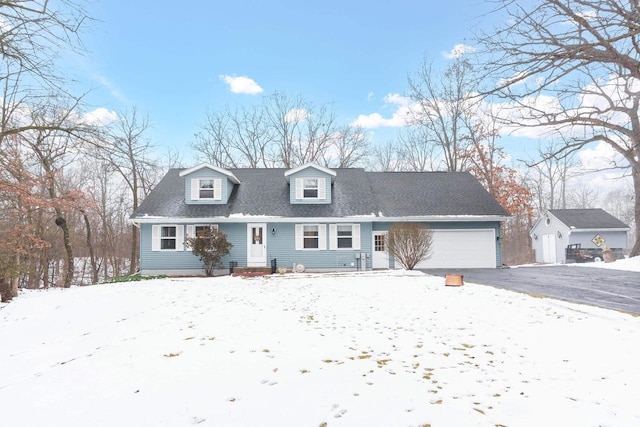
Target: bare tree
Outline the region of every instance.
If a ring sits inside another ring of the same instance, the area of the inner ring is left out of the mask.
[[[396,143],[388,140],[383,143],[372,148],[372,153],[368,160],[368,164],[371,170],[382,171],[398,171],[402,169],[401,164],[401,155]]]
[[[504,101],[504,125],[522,128],[542,128],[553,134],[563,135],[565,143],[555,154],[569,154],[594,142],[604,142],[624,157],[633,180],[635,197],[634,218],[636,224],[640,222],[640,16],[638,0],[541,0],[525,3],[508,0],[497,0],[497,10],[505,24],[488,34],[479,34],[479,42],[485,47],[484,58],[486,73],[498,83],[491,93]],[[636,237],[631,256],[640,255],[640,238]]]
[[[67,134],[49,129],[54,128],[67,127],[71,128],[73,125],[67,123],[73,110],[59,107],[51,109],[34,110],[32,117],[34,123],[43,125],[37,127],[41,130],[20,134],[21,142],[33,152],[39,163],[44,173],[47,193],[50,199],[55,218],[54,223],[62,230],[63,243],[66,254],[64,265],[63,283],[64,287],[70,287],[72,283],[74,274],[74,260],[70,229],[67,219],[67,214],[70,209],[77,207],[77,203],[81,196],[77,193],[62,193],[59,189],[59,179],[65,164],[70,161],[69,157],[77,153],[77,145],[78,141]]]
[[[262,106],[253,106],[232,111],[228,109],[224,111],[207,113],[205,121],[197,134],[193,145],[194,149],[202,155],[206,161],[218,166],[235,168],[245,166],[253,168],[264,167],[272,163],[268,156],[267,151],[273,140],[273,131],[266,118],[266,112]]]
[[[358,127],[342,126],[337,123],[337,115],[326,105],[317,107],[300,96],[292,97],[282,93],[277,92],[264,98],[262,104],[233,111],[228,110],[207,113],[205,121],[196,135],[193,148],[206,161],[218,166],[231,168],[246,167],[254,168],[279,166],[289,168],[310,162],[318,162],[330,167],[348,167],[358,164],[364,158],[368,144],[368,136]]]
[[[332,145],[332,137],[337,125],[337,116],[327,105],[315,106],[300,96],[292,97],[280,92],[276,92],[268,97],[265,104],[266,114],[275,135],[275,148],[273,156],[277,163],[289,168],[310,162],[319,161]]]
[[[330,167],[347,168],[359,165],[365,159],[369,143],[369,139],[360,127],[346,125],[336,130],[332,136],[331,146],[321,154],[325,166]]]
[[[418,147],[425,145],[432,145],[442,157],[444,169],[448,171],[458,171],[464,169],[460,158],[466,139],[466,129],[463,121],[474,101],[473,96],[473,69],[469,61],[462,56],[454,59],[448,66],[443,73],[437,73],[425,58],[416,75],[408,77],[409,95],[414,102],[414,106],[409,116],[410,125],[419,130],[410,133],[410,147]],[[419,149],[423,153],[430,150],[424,147]],[[415,140],[421,140],[420,144]]]
[[[140,117],[135,107],[118,115],[118,119],[112,125],[104,151],[99,149],[98,154],[119,174],[129,190],[131,197],[131,211],[137,209],[142,199],[149,193],[157,178],[158,162],[150,157],[150,152],[153,147],[150,141],[145,135],[151,126],[147,117]],[[131,224],[131,250],[129,274],[134,274],[137,270],[137,265],[139,246],[139,229]]]
[[[581,182],[568,192],[568,206],[572,208],[583,209],[596,207],[597,203],[600,198],[600,193],[598,189],[591,186],[584,182]]]
[[[63,91],[64,76],[56,69],[55,62],[58,52],[71,50],[82,53],[83,47],[79,37],[81,32],[90,20],[81,4],[73,0],[61,0],[53,3],[47,0],[0,1],[0,36],[1,44],[0,57],[5,65],[12,64],[23,73],[27,74],[49,90]]]
[[[405,170],[418,172],[429,171],[434,171],[439,169],[440,162],[437,159],[437,145],[432,143],[430,137],[431,131],[423,127],[413,127],[402,131],[399,135],[398,154],[400,161],[400,169]]]
[[[574,153],[562,154],[558,153],[558,144],[552,141],[538,148],[538,158],[542,160],[531,160],[526,163],[530,170],[529,178],[530,186],[534,189],[534,193],[537,199],[538,211],[542,212],[548,209],[563,209],[567,208],[567,190],[570,179],[575,175],[572,171],[576,163],[574,157]]]

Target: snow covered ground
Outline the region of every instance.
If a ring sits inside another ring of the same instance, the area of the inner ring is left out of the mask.
[[[611,263],[597,262],[569,264],[569,265],[574,266],[609,269],[629,271],[635,271],[640,272],[640,257],[635,257],[633,258],[628,258],[617,260]]]
[[[288,274],[261,278],[182,278],[22,293],[12,303],[0,305],[0,424],[7,426],[313,426],[640,426],[640,318],[609,310],[546,299],[470,283],[460,287],[444,287],[444,279],[409,271],[313,275]]]

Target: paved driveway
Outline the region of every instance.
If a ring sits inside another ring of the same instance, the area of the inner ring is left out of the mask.
[[[567,301],[581,303],[640,314],[640,272],[633,272],[605,269],[561,265],[549,266],[524,267],[505,269],[425,269],[425,273],[444,277],[448,273],[460,273],[464,275],[464,281],[494,286],[511,290],[536,294]]]

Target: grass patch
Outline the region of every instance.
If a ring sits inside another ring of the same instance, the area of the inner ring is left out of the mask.
[[[158,279],[166,278],[166,275],[155,275],[147,276],[136,274],[137,275],[124,276],[120,276],[109,279],[102,282],[101,283],[105,284],[112,283],[133,282],[138,281]]]

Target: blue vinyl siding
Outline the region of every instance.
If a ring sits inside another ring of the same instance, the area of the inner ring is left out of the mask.
[[[372,231],[387,231],[392,224],[383,222],[368,222],[360,223],[360,249],[356,250],[344,249],[330,250],[330,225],[336,222],[327,221],[322,223],[326,225],[327,250],[295,250],[295,223],[266,223],[267,243],[267,267],[274,258],[279,267],[292,268],[294,264],[304,264],[309,271],[355,270],[358,265],[356,254],[367,253],[366,269],[371,269],[372,241]],[[180,251],[152,251],[152,224],[141,224],[140,271],[165,271],[174,272],[183,270],[192,274],[202,270],[202,262],[188,250]],[[223,267],[227,269],[230,261],[235,261],[240,266],[247,266],[247,223],[219,223],[219,230],[227,235],[228,240],[233,244],[230,254],[223,259]],[[496,237],[500,235],[500,222],[470,222],[466,223],[448,222],[425,223],[434,230],[495,229]],[[501,246],[498,241],[496,247],[496,267],[501,265]],[[185,233],[188,225],[183,223]],[[164,222],[163,225],[178,225]],[[393,261],[390,266],[393,268]]]
[[[569,243],[571,244],[580,243],[582,248],[598,248],[592,240],[598,234],[604,238],[608,247],[611,248],[616,248],[627,249],[628,244],[627,239],[627,231],[609,231],[605,230],[576,231],[572,231],[569,237]]]
[[[183,177],[185,181],[185,202],[188,204],[226,204],[233,189],[234,184],[224,175],[220,173],[205,167]],[[199,179],[221,179],[221,200],[191,200],[191,180],[196,178]]]
[[[372,246],[371,223],[360,223],[360,249],[356,250],[345,249],[329,250],[329,225],[334,222],[326,222],[326,230],[327,250],[295,250],[295,223],[271,223],[267,225],[269,234],[267,251],[268,259],[277,259],[277,265],[291,269],[294,264],[304,264],[308,269],[315,270],[355,269],[357,265],[355,255],[364,252],[368,254],[367,263],[367,268],[371,267],[371,257]],[[271,232],[275,226],[276,232],[273,236]]]
[[[312,167],[309,167],[289,176],[290,199],[290,203],[295,204],[330,204],[331,202],[332,193],[331,176]],[[323,179],[325,183],[325,189],[326,193],[324,199],[296,199],[296,178],[312,178]]]
[[[371,223],[360,223],[360,235],[361,249],[357,250],[342,249],[334,250],[329,250],[329,223],[326,223],[327,243],[327,250],[295,250],[295,223],[267,223],[267,266],[272,259],[276,259],[277,265],[291,269],[294,263],[303,264],[310,270],[356,269],[356,254],[363,252],[368,254],[366,269],[371,267],[371,252],[372,248]],[[187,270],[191,272],[202,269],[202,262],[188,250],[180,251],[152,251],[152,224],[141,224],[140,253],[141,271],[168,271]],[[229,241],[234,245],[229,255],[223,258],[223,267],[228,267],[230,261],[235,261],[240,266],[247,266],[247,223],[223,223],[218,225],[220,231],[226,234]],[[177,224],[162,223],[166,225],[179,225]],[[186,223],[183,230],[186,234]],[[275,234],[271,233],[275,228]]]
[[[182,251],[152,251],[152,224],[141,224],[140,231],[140,269],[143,273],[146,271],[159,271],[164,270],[168,271],[185,270],[202,270],[202,262],[187,248]],[[247,243],[246,234],[246,224],[218,224],[219,230],[227,235],[227,240],[233,244],[230,254],[224,257],[222,261],[224,268],[228,267],[230,261],[237,261],[239,266],[246,264]],[[186,238],[186,224],[162,222],[163,225],[184,225],[184,233]]]

